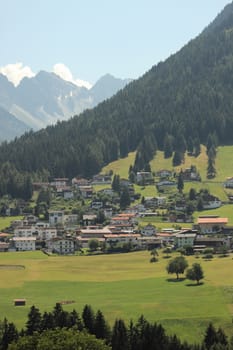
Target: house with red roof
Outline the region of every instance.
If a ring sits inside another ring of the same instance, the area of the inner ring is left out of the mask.
[[[220,232],[226,226],[228,222],[228,218],[221,217],[215,216],[203,216],[198,218],[197,224],[199,228],[200,233],[203,234],[211,234]]]

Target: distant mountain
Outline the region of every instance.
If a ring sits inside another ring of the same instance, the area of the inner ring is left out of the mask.
[[[106,164],[120,157],[125,157],[129,152],[137,150],[136,158],[138,168],[142,169],[150,161],[157,149],[164,150],[165,144],[169,144],[169,152],[182,153],[191,148],[200,148],[200,143],[205,144],[210,136],[222,144],[233,144],[233,15],[233,1],[219,15],[198,37],[192,40],[178,52],[170,57],[165,61],[154,66],[138,80],[133,81],[111,98],[99,104],[93,109],[84,111],[81,115],[34,133],[29,133],[14,141],[9,144],[0,147],[0,164],[9,161],[20,171],[41,172],[46,169],[52,176],[64,176],[71,177],[79,174],[83,176],[90,177],[99,171]]]
[[[11,114],[1,107],[0,108],[0,126],[1,124],[0,133],[0,140],[8,140],[22,135],[25,131],[29,131],[29,127],[27,125],[20,121]]]
[[[7,122],[4,126],[5,132],[0,140],[4,139],[8,140],[20,135],[19,129],[21,133],[29,129],[38,130],[52,124],[54,124],[59,120],[67,120],[74,115],[78,115],[85,109],[92,108],[102,101],[110,97],[126,85],[130,81],[115,78],[108,74],[98,80],[96,84],[89,90],[84,87],[79,87],[60,78],[57,74],[41,71],[35,77],[29,78],[24,78],[17,87],[10,83],[4,75],[0,74],[0,107],[1,107],[21,122],[21,128],[14,129],[13,124],[10,130],[7,129]]]

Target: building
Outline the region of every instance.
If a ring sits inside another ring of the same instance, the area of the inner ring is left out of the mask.
[[[193,246],[196,237],[196,233],[179,233],[174,236],[174,242],[176,247],[179,248],[186,246]]]
[[[65,216],[63,211],[59,211],[59,210],[57,211],[49,211],[49,224],[52,226],[56,226],[57,224],[64,225],[65,220]]]
[[[66,254],[73,254],[75,251],[75,240],[74,240],[71,238],[58,238],[58,237],[47,241],[46,244],[47,249],[52,252],[59,254],[65,255]]]
[[[153,225],[150,224],[146,225],[146,226],[142,228],[141,233],[144,236],[152,236],[156,234],[156,227]]]
[[[203,217],[199,217],[197,223],[201,234],[209,234],[216,233],[220,231],[226,226],[228,222],[228,218],[223,218],[215,216],[207,216]]]
[[[18,251],[34,251],[36,248],[36,237],[13,237],[12,240],[14,244],[15,249]]]

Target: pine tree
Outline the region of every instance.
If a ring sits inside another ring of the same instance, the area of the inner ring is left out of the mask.
[[[30,310],[30,311],[28,315],[28,320],[26,324],[26,333],[27,335],[31,335],[36,331],[40,331],[41,329],[41,320],[42,322],[41,314],[38,308],[37,308],[33,305]]]
[[[95,320],[95,315],[93,310],[91,306],[89,305],[85,305],[82,313],[82,317],[84,325],[85,328],[92,334],[94,334]]]
[[[112,338],[111,340],[112,350],[128,350],[129,348],[129,342],[127,329],[123,320],[120,319],[115,321],[112,332]]]
[[[94,328],[94,333],[98,339],[106,339],[108,342],[110,335],[110,328],[105,319],[104,316],[100,310],[98,310],[95,317]]]

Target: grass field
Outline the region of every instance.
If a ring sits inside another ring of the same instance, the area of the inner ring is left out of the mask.
[[[178,282],[174,281],[173,276],[168,276],[165,269],[167,261],[160,252],[159,262],[155,264],[149,263],[150,255],[148,251],[135,253],[95,256],[67,256],[61,257],[55,256],[49,257],[39,252],[0,253],[0,265],[7,265],[6,269],[0,268],[0,314],[15,322],[19,327],[23,326],[30,307],[34,304],[42,311],[51,310],[56,302],[63,300],[74,300],[76,303],[63,307],[68,310],[75,309],[80,312],[85,304],[91,304],[95,310],[101,309],[111,324],[117,318],[122,318],[128,321],[132,319],[136,320],[142,313],[151,321],[161,322],[170,334],[174,332],[182,338],[194,342],[202,337],[205,326],[211,321],[217,326],[221,325],[227,332],[232,331],[233,293],[232,257],[222,258],[217,257],[210,261],[197,260],[202,264],[205,274],[204,284],[200,286],[189,286],[186,280]],[[16,307],[12,305],[15,298],[26,298],[28,304],[24,307]],[[9,265],[18,265],[24,265],[26,269],[9,269]],[[187,258],[191,264],[194,260],[194,257]]]
[[[207,158],[206,151],[204,145],[201,148],[201,154],[197,158],[185,155],[184,162],[181,166],[173,167],[172,162],[172,158],[164,159],[163,152],[159,151],[157,152],[155,157],[150,163],[152,171],[156,172],[157,171],[163,169],[169,169],[178,172],[182,169],[188,168],[192,165],[196,166],[200,174],[202,179],[202,183],[193,182],[185,184],[185,191],[188,191],[192,186],[198,190],[202,188],[206,188],[210,190],[211,193],[219,197],[221,200],[226,201],[227,197],[226,192],[222,184],[226,179],[228,177],[233,177],[233,160],[232,156],[233,152],[233,146],[219,146],[217,151],[216,164],[217,173],[215,178],[210,180],[206,178]],[[134,163],[135,156],[136,152],[131,152],[133,153],[129,153],[128,158],[120,159],[111,163],[102,169],[103,173],[111,170],[115,173],[120,175],[121,177],[126,178],[128,177],[129,166]],[[150,187],[150,192],[145,186],[145,190],[138,190],[142,195],[147,196],[154,195],[152,194],[156,191]]]

